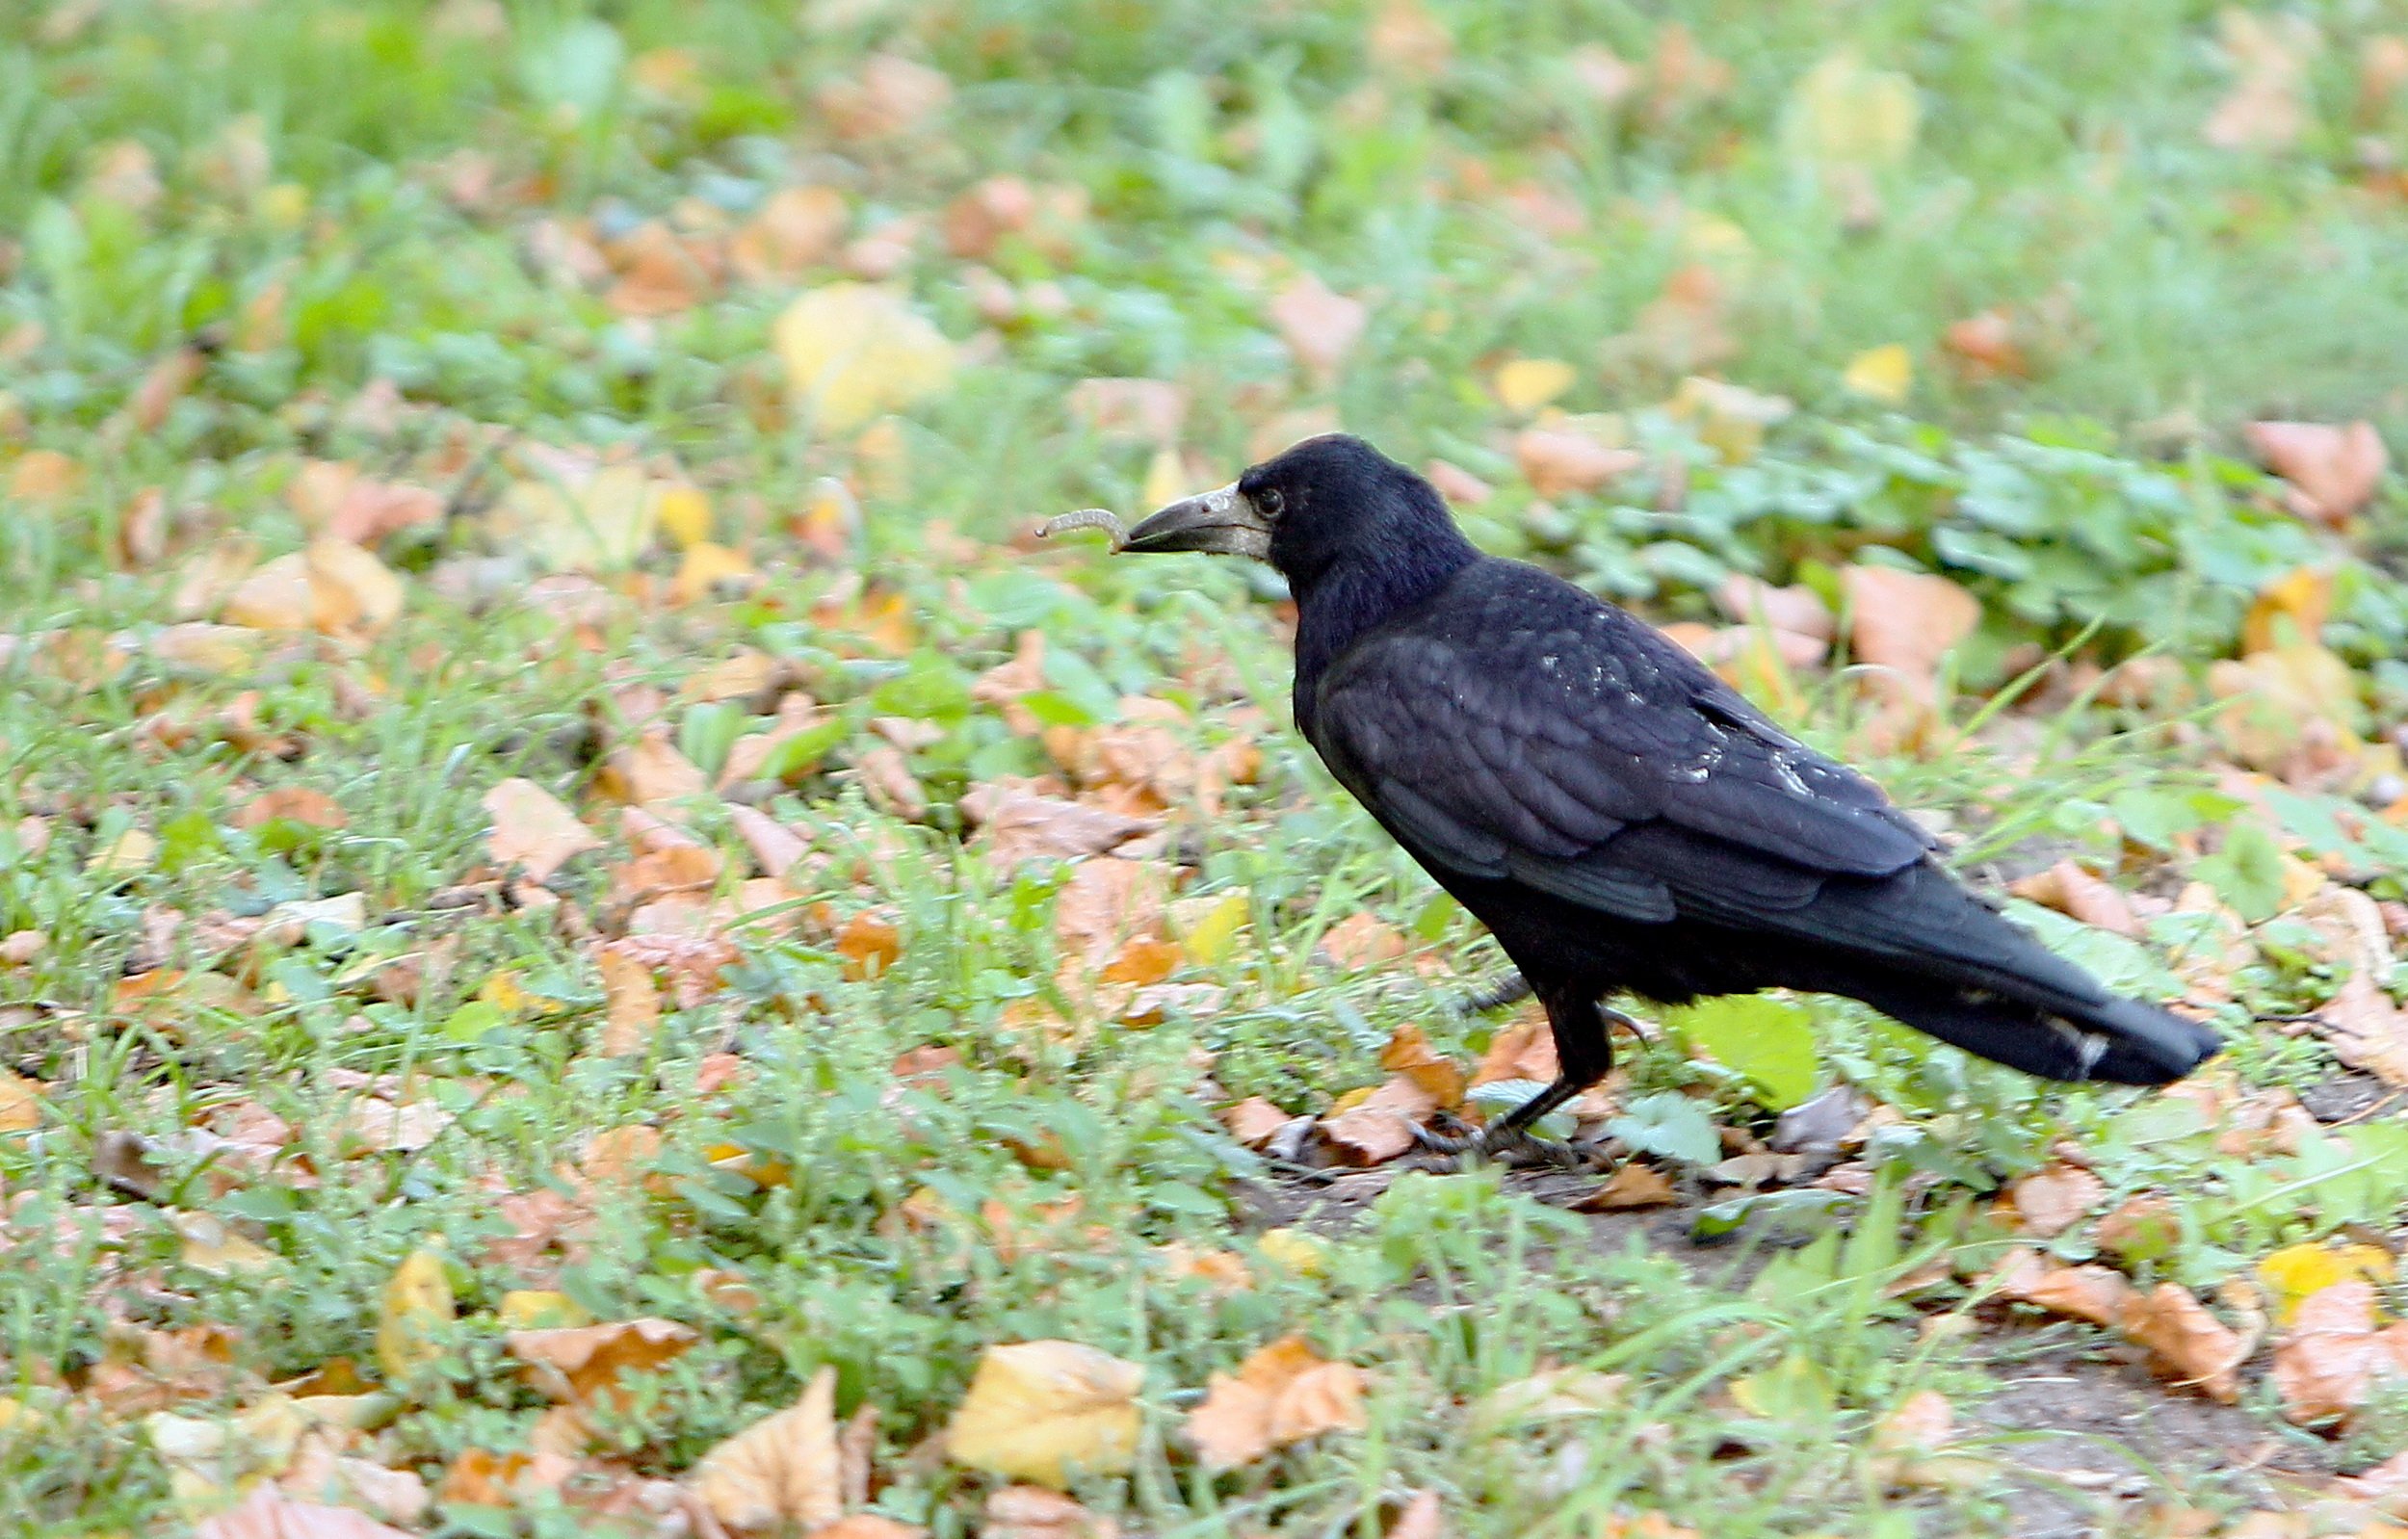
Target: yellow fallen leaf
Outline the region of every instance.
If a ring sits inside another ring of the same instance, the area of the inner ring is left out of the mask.
[[[767,1529],[790,1523],[808,1532],[835,1523],[842,1514],[839,1451],[834,1414],[835,1370],[824,1367],[816,1373],[798,1404],[756,1422],[713,1448],[696,1466],[691,1477],[696,1494],[720,1523],[739,1532]]]
[[[1792,152],[1819,166],[1887,167],[1902,162],[1915,144],[1920,121],[1920,101],[1913,81],[1901,73],[1870,68],[1853,48],[1841,48],[1819,61],[1800,81],[1793,98],[1789,136]]]
[[[741,552],[708,541],[700,541],[687,545],[672,586],[672,597],[678,603],[693,603],[709,596],[719,583],[754,576],[755,569],[749,559]]]
[[[589,1311],[566,1294],[556,1291],[512,1290],[505,1292],[495,1306],[496,1322],[510,1331],[577,1327],[590,1323],[592,1317]]]
[[[1867,350],[1850,360],[1841,377],[1844,386],[1855,394],[1890,404],[1903,404],[1911,389],[1913,378],[1913,360],[1905,346],[1893,343]]]
[[[948,1454],[955,1462],[1013,1478],[1064,1489],[1074,1471],[1096,1474],[1122,1474],[1134,1466],[1140,1418],[1136,1396],[1146,1375],[1143,1367],[1064,1340],[1042,1340],[989,1347],[944,1434]]]
[[[1328,1245],[1316,1237],[1291,1228],[1280,1227],[1265,1231],[1256,1240],[1256,1248],[1265,1259],[1292,1273],[1301,1276],[1321,1276],[1326,1271],[1329,1261]]]
[[[2272,1317],[2277,1325],[2290,1325],[2302,1300],[2338,1283],[2358,1278],[2379,1285],[2390,1282],[2395,1270],[2393,1256],[2379,1246],[2364,1243],[2331,1245],[2311,1242],[2283,1247],[2263,1258],[2258,1266],[2259,1277],[2273,1296]]]
[[[534,1385],[563,1404],[585,1405],[600,1397],[622,1398],[624,1392],[618,1381],[622,1374],[651,1370],[685,1353],[699,1338],[696,1330],[678,1322],[653,1317],[589,1325],[511,1331],[505,1336],[505,1348],[527,1366],[527,1376]]]
[[[406,598],[401,580],[371,552],[343,540],[322,537],[303,550],[271,560],[243,580],[226,600],[222,616],[227,624],[256,630],[312,630],[330,635],[379,631],[400,614]]]
[[[2256,596],[2245,614],[2242,631],[2242,652],[2248,654],[2270,651],[2287,646],[2318,646],[2331,607],[2335,574],[2328,569],[2303,565],[2267,584]]]
[[[955,346],[903,298],[888,288],[845,282],[826,285],[800,296],[776,319],[772,341],[785,370],[792,395],[823,433],[840,433],[857,428],[883,412],[903,407],[946,387],[955,367]]]
[[[1172,909],[1173,921],[1180,926],[1180,943],[1190,961],[1201,966],[1216,966],[1226,960],[1234,949],[1238,935],[1250,924],[1251,908],[1249,892],[1240,889],[1210,900],[1190,922],[1175,903]]]
[[[711,504],[707,495],[694,486],[680,483],[664,486],[660,491],[656,511],[659,526],[680,548],[690,548],[706,541],[711,531],[713,518]]]
[[[667,488],[631,463],[592,467],[557,455],[541,461],[541,474],[512,482],[487,518],[487,528],[499,542],[522,550],[549,570],[614,570],[631,565],[652,543],[658,530]]]
[[[520,866],[529,879],[541,883],[575,854],[601,848],[601,841],[550,793],[531,780],[514,777],[495,785],[480,802],[495,823],[487,835],[488,854],[497,866]]]
[[[1499,366],[1492,377],[1492,386],[1502,404],[1511,412],[1529,414],[1558,398],[1571,388],[1579,377],[1573,365],[1558,358],[1514,358]]]
[[[264,1269],[275,1264],[274,1254],[233,1230],[214,1214],[184,1213],[176,1215],[175,1226],[182,1239],[180,1258],[185,1265],[218,1275]]]
[[[1664,408],[1673,419],[1690,423],[1701,441],[1715,449],[1726,462],[1739,463],[1752,457],[1760,449],[1767,428],[1789,418],[1794,407],[1787,398],[1758,392],[1698,375],[1685,378]]]
[[[106,844],[95,848],[86,862],[86,871],[93,874],[112,875],[127,875],[148,869],[157,857],[160,846],[155,836],[139,827],[129,827]]]
[[[441,1253],[423,1247],[405,1259],[385,1287],[380,1303],[376,1340],[378,1359],[389,1379],[408,1379],[441,1355],[437,1335],[454,1317],[455,1301]]]

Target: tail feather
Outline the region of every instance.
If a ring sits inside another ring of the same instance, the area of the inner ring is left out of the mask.
[[[1984,989],[1918,978],[1894,976],[1859,981],[1844,991],[1910,1026],[1987,1058],[2034,1075],[2058,1080],[2154,1085],[2181,1079],[2222,1049],[2221,1039],[2208,1029],[2146,1003],[2110,997],[2077,1008],[2063,1009]]]

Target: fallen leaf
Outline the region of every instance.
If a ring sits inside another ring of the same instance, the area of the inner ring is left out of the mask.
[[[948,1454],[955,1462],[1012,1478],[1058,1488],[1066,1486],[1074,1471],[1099,1475],[1125,1474],[1134,1466],[1140,1418],[1136,1396],[1145,1378],[1145,1368],[1070,1341],[1044,1340],[988,1347],[943,1435]]]
[[[1579,378],[1572,364],[1553,357],[1513,358],[1499,366],[1491,377],[1491,386],[1508,411],[1526,415],[1552,402],[1569,390]]]
[[[325,792],[302,786],[283,786],[265,791],[236,810],[229,821],[239,828],[257,829],[278,822],[338,831],[348,826],[348,816],[338,802]]]
[[[562,1404],[586,1405],[602,1396],[624,1397],[625,1390],[616,1383],[621,1374],[654,1369],[683,1354],[698,1341],[698,1333],[685,1324],[661,1318],[643,1317],[593,1325],[508,1332],[503,1340],[506,1349],[527,1366],[528,1381]]]
[[[1278,1227],[1264,1232],[1256,1241],[1256,1249],[1266,1260],[1290,1272],[1301,1276],[1320,1276],[1325,1274],[1331,1254],[1326,1242],[1310,1234],[1285,1227]]]
[[[900,957],[903,948],[901,932],[888,916],[877,910],[863,910],[848,920],[836,935],[835,948],[845,959],[845,977],[856,980],[876,978],[883,974]]]
[[[1321,1119],[1318,1130],[1348,1163],[1359,1166],[1374,1166],[1404,1155],[1416,1145],[1415,1129],[1437,1109],[1436,1099],[1411,1079],[1400,1074],[1350,1105],[1341,1100],[1341,1109]]]
[[[227,624],[257,630],[314,630],[327,635],[373,634],[388,625],[404,609],[406,595],[400,579],[369,551],[337,539],[320,538],[301,551],[274,559],[246,578],[226,598],[222,617]]]
[[[2242,624],[2242,650],[2244,654],[2275,650],[2283,647],[2319,644],[2332,603],[2334,573],[2330,568],[2304,565],[2267,583],[2253,599]]]
[[[930,67],[896,54],[877,53],[862,61],[854,73],[828,82],[815,96],[815,105],[841,138],[855,140],[893,138],[926,126],[951,100],[953,90],[949,77]]]
[[[1260,1149],[1294,1118],[1277,1106],[1260,1097],[1252,1097],[1223,1109],[1217,1115],[1232,1137],[1250,1148]],[[6,1083],[0,1081],[0,1129],[9,1126],[6,1117]],[[30,1127],[35,1123],[28,1119],[19,1126]]]
[[[1980,602],[1969,591],[1945,577],[1884,566],[1852,565],[1842,572],[1851,613],[1851,646],[1859,660],[1895,671],[1919,697],[1929,703],[1936,695],[1938,668],[1943,659],[1972,633],[1981,618]]]
[[[1438,1109],[1451,1109],[1461,1106],[1467,1083],[1462,1067],[1436,1052],[1418,1026],[1408,1024],[1396,1029],[1379,1058],[1380,1067],[1404,1076],[1431,1097]]]
[[[1424,467],[1424,475],[1449,503],[1459,506],[1476,506],[1486,502],[1495,495],[1495,488],[1486,481],[1445,459],[1432,459]]]
[[[2305,16],[2262,14],[2228,5],[2218,16],[2221,49],[2236,74],[2235,84],[2203,123],[2202,136],[2210,144],[2226,149],[2280,150],[2297,143],[2311,119],[2305,93],[2309,65],[2321,40],[2316,27]]]
[[[1434,1489],[1422,1489],[1412,1493],[1406,1500],[1395,1523],[1387,1529],[1385,1539],[1445,1539],[1446,1531],[1439,1495]]]
[[[810,1530],[809,1539],[925,1539],[926,1529],[874,1514],[855,1514],[839,1519],[831,1525]],[[982,1535],[996,1532],[990,1527],[981,1531]]]
[[[2287,1418],[2297,1424],[2312,1425],[2343,1419],[2365,1403],[2378,1380],[2408,1375],[2408,1323],[2375,1329],[2376,1291],[2372,1283],[2355,1277],[2318,1290],[2294,1304],[2290,1331],[2274,1351],[2273,1379]]]
[[[2189,1289],[2164,1282],[2146,1294],[2135,1294],[2126,1302],[2119,1325],[2125,1335],[2149,1349],[2160,1372],[2183,1386],[2196,1388],[2220,1403],[2237,1403],[2239,1393],[2238,1367],[2248,1356],[2250,1343],[2206,1310]]]
[[[707,1451],[689,1476],[702,1501],[721,1524],[740,1532],[766,1529],[790,1522],[810,1532],[834,1523],[842,1514],[834,1408],[835,1369],[822,1367],[796,1405],[755,1422]]]
[[[2291,484],[2290,507],[2303,517],[2336,528],[2343,526],[2371,500],[2388,468],[2388,450],[2373,425],[2361,419],[2343,427],[2301,422],[2266,421],[2249,423],[2243,430],[2249,443],[2274,473]]]
[[[1652,1167],[1635,1160],[1624,1162],[1607,1182],[1571,1205],[1576,1212],[1615,1212],[1670,1205],[1678,1200],[1677,1191],[1667,1179]]]
[[[378,1359],[389,1380],[406,1381],[439,1358],[443,1347],[439,1339],[454,1317],[455,1305],[442,1253],[422,1247],[406,1258],[386,1284],[381,1296],[376,1339]]]
[[[1363,971],[1404,957],[1410,947],[1400,930],[1367,912],[1355,912],[1330,926],[1322,935],[1316,950],[1337,966],[1352,971]]]
[[[1308,274],[1288,284],[1271,301],[1270,316],[1285,343],[1307,371],[1324,385],[1334,379],[1343,362],[1359,340],[1368,323],[1369,310],[1360,300],[1332,292],[1318,275]]]
[[[1854,49],[1845,47],[1819,60],[1800,80],[1792,99],[1788,140],[1793,154],[1817,166],[1889,167],[1903,161],[1914,146],[1920,120],[1920,100],[1912,80],[1900,73],[1871,68]]]
[[[2140,935],[2143,927],[2123,892],[2067,859],[2044,871],[2009,883],[2009,891],[2015,896],[2070,916],[2086,925],[2132,938]]]
[[[1079,861],[1056,896],[1055,928],[1064,953],[1095,966],[1113,953],[1128,936],[1154,932],[1164,919],[1163,874],[1143,862],[1107,856]]]
[[[1032,859],[1068,860],[1105,852],[1161,826],[1158,820],[1133,817],[1090,804],[1043,796],[1009,785],[984,784],[974,787],[959,799],[964,817],[978,827],[972,846],[987,850],[997,865],[1008,871]]]
[[[526,456],[527,475],[510,483],[484,521],[496,542],[529,555],[550,572],[620,570],[634,563],[652,544],[658,531],[665,487],[632,463],[602,464],[587,457],[555,452]]]
[[[809,269],[826,263],[834,254],[851,217],[842,195],[827,186],[781,188],[765,200],[760,210],[731,240],[727,253],[730,266],[745,281],[761,286],[798,277]]]
[[[1236,1375],[1212,1374],[1205,1399],[1189,1415],[1184,1431],[1207,1470],[1223,1470],[1253,1462],[1276,1448],[1337,1429],[1360,1429],[1364,1424],[1362,1372],[1350,1365],[1321,1360],[1301,1336],[1290,1336],[1255,1351],[1244,1360]]]
[[[1975,380],[1990,378],[2024,378],[2029,374],[2029,366],[2017,336],[2017,328],[2012,316],[2003,309],[1992,308],[1950,324],[1944,331],[1942,344],[1962,374]]]
[[[0,1133],[25,1132],[38,1128],[40,1121],[40,1094],[43,1088],[40,1083],[24,1078],[5,1069],[0,1069]]]
[[[1548,1369],[1498,1386],[1472,1403],[1466,1421],[1468,1430],[1482,1437],[1513,1434],[1540,1422],[1594,1419],[1622,1405],[1628,1375],[1601,1373],[1573,1366]]]
[[[1999,1269],[1999,1296],[2104,1326],[2117,1326],[2134,1295],[2129,1281],[2121,1273],[2103,1265],[2048,1266],[2030,1250],[2018,1250]]]
[[[1789,418],[1794,406],[1787,398],[1757,392],[1706,377],[1690,376],[1682,378],[1672,399],[1665,404],[1666,416],[1689,425],[1700,441],[1714,449],[1726,464],[1738,464],[1752,458],[1761,447],[1767,428]]]
[[[1913,357],[1903,345],[1893,343],[1872,348],[1855,355],[1843,371],[1842,383],[1850,392],[1886,404],[1900,404],[1908,398],[1913,382]]]
[[[2286,1246],[2267,1255],[2258,1264],[2257,1276],[2273,1296],[2272,1319],[2278,1325],[2290,1325],[2302,1301],[2345,1281],[2362,1280],[2371,1284],[2390,1283],[2395,1270],[2392,1254],[2379,1246],[2361,1242],[2348,1244],[2309,1242]]]
[[[495,822],[487,837],[488,853],[496,866],[518,867],[530,881],[544,882],[574,855],[601,848],[602,842],[549,792],[529,779],[513,778],[501,782],[487,792],[480,804]]]
[[[1065,1495],[1034,1486],[1013,1485],[996,1490],[987,1496],[979,1531],[980,1539],[1118,1539],[1118,1526],[1112,1520],[1099,1516]]]
[[[890,289],[846,281],[824,286],[800,296],[778,318],[772,328],[772,343],[786,373],[790,394],[822,433],[849,432],[882,413],[907,406],[945,388],[952,378],[955,358],[954,345],[903,297]]]
[[[1161,447],[1176,445],[1188,407],[1188,393],[1183,386],[1166,379],[1133,378],[1092,378],[1081,380],[1072,387],[1064,404],[1071,419],[1089,431],[1108,439],[1134,440]]]
[[[193,1529],[195,1539],[410,1539],[408,1534],[351,1508],[296,1500],[270,1481],[256,1484],[238,1506],[198,1523]]]
[[[2041,1239],[2053,1238],[2070,1228],[2106,1197],[2106,1184],[2090,1171],[2058,1161],[2013,1183],[2009,1190],[2023,1232]]]
[[[1546,428],[1530,428],[1517,434],[1514,443],[1516,462],[1526,482],[1541,498],[1593,492],[1644,464],[1645,456],[1635,450],[1609,446],[1584,433]]]
[[[598,1046],[604,1056],[618,1057],[638,1055],[648,1049],[663,1012],[660,994],[649,966],[625,952],[605,947],[595,957],[604,987],[605,1020]]]

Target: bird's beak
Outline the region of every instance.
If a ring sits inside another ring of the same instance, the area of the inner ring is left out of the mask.
[[[1234,483],[1166,506],[1132,528],[1121,548],[1129,553],[1200,552],[1268,559],[1270,547],[1269,525]]]

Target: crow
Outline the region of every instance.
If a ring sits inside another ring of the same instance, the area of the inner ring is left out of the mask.
[[[1302,441],[1218,489],[1165,507],[1126,533],[1124,551],[1225,553],[1266,561],[1285,576],[1296,607],[1294,719],[1332,774],[1445,890],[1486,926],[1544,1007],[1558,1058],[1559,1078],[1471,1142],[1483,1155],[1534,1144],[1530,1125],[1605,1076],[1612,1063],[1606,999],[1628,993],[1666,1004],[1778,987],[1845,996],[1986,1058],[2048,1079],[2150,1084],[2178,1080],[2221,1048],[2213,1032],[2153,1004],[2116,997],[1961,884],[1933,858],[1937,844],[1865,777],[1801,744],[1672,640],[1634,615],[1536,566],[1484,555],[1463,535],[1435,487],[1356,437],[1330,433]]]

